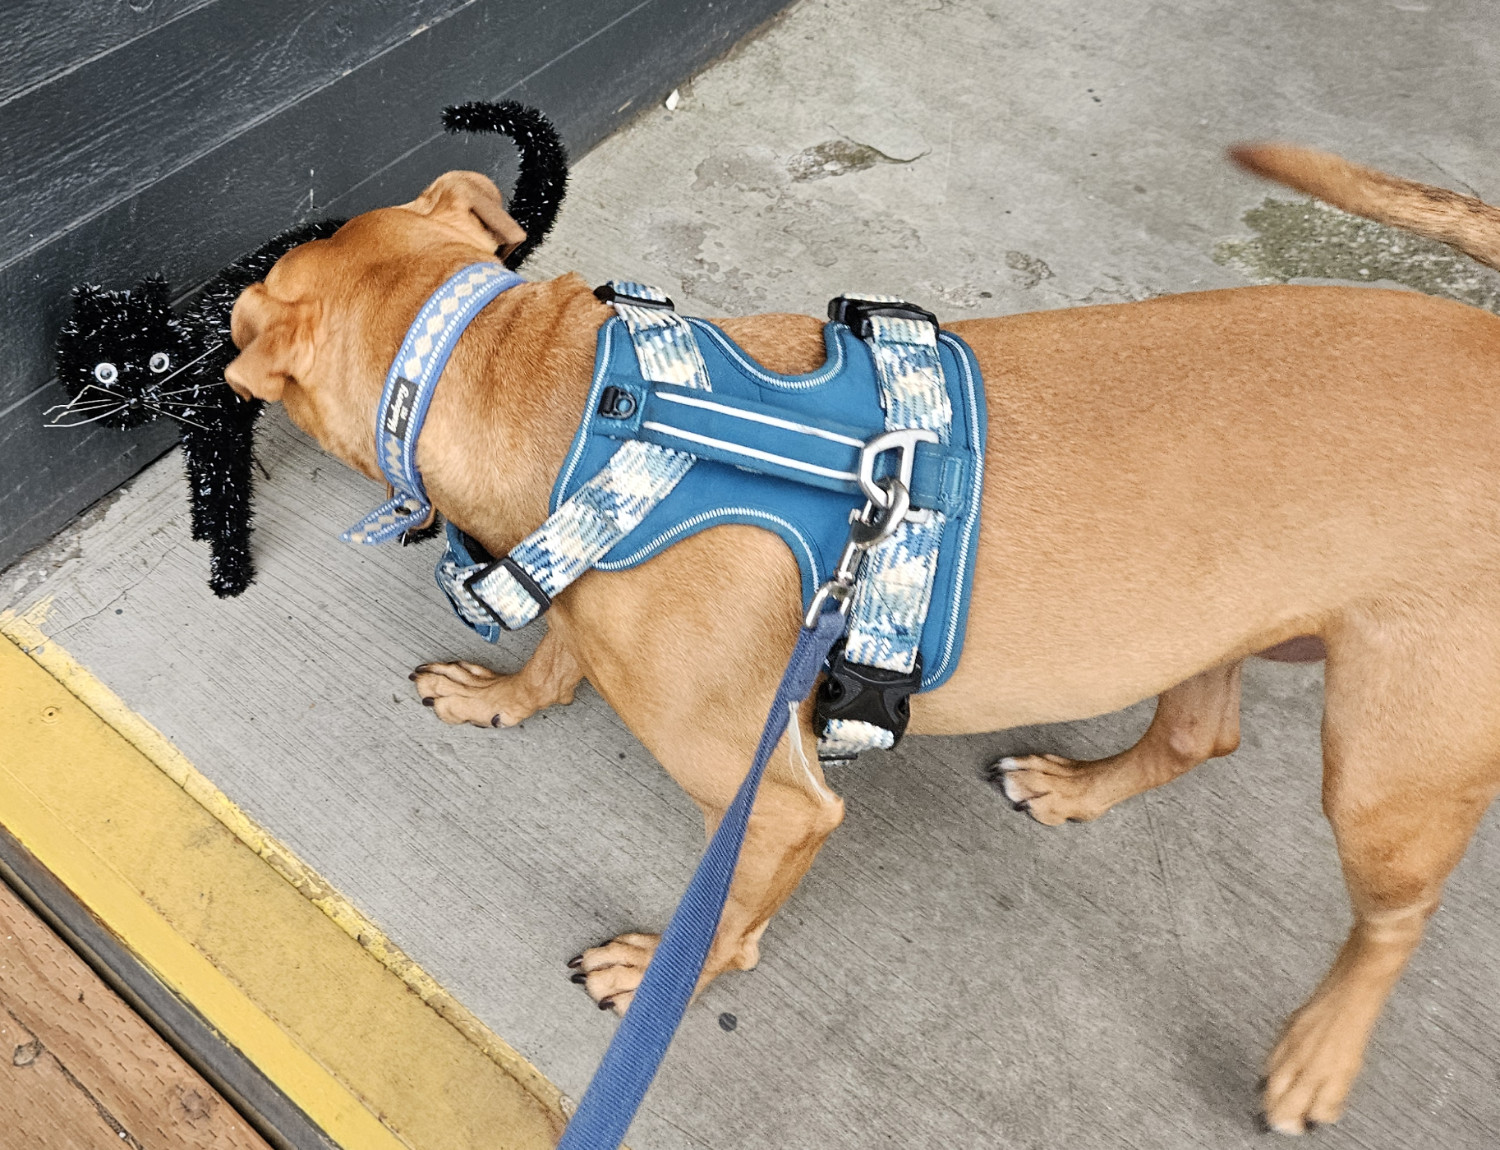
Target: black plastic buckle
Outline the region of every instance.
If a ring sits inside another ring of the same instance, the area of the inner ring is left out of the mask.
[[[629,419],[636,411],[636,399],[628,390],[614,385],[605,386],[601,393],[597,411],[598,416],[614,419]]]
[[[538,614],[545,613],[550,607],[552,600],[527,571],[508,555],[474,573],[464,580],[464,588],[505,631],[515,630],[493,610],[473,585],[498,567],[506,569],[517,583],[538,604]]]
[[[606,304],[612,304],[617,302],[639,307],[671,311],[675,310],[675,305],[669,297],[665,302],[633,296],[617,292],[611,284],[606,283],[596,288],[593,293],[597,299]]]
[[[833,718],[862,721],[892,732],[894,747],[904,735],[910,716],[909,697],[919,689],[921,680],[921,653],[915,657],[913,670],[905,673],[846,661],[845,644],[841,641],[830,655],[828,672],[819,690],[815,703],[815,729],[821,736]]]
[[[879,302],[841,296],[830,300],[827,314],[832,321],[847,325],[860,339],[868,339],[871,334],[870,318],[878,316],[929,322],[937,329],[939,323],[934,313],[908,302]]]

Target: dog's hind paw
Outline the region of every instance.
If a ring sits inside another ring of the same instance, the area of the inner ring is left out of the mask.
[[[1086,821],[1100,814],[1086,801],[1089,781],[1087,764],[1080,765],[1056,755],[1034,755],[1020,758],[1005,757],[992,764],[986,771],[987,779],[999,789],[1016,810],[1024,812],[1043,825],[1053,826],[1072,821]]]
[[[584,951],[568,962],[571,981],[582,986],[601,1010],[611,1009],[618,1015],[624,1014],[659,942],[657,934],[627,933]]]

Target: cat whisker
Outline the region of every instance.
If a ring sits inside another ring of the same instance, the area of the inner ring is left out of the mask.
[[[108,389],[97,384],[89,384],[80,390],[79,394],[75,397],[74,402],[83,398],[85,394],[91,391],[96,391],[122,401],[128,401],[129,397],[123,394]]]
[[[95,409],[102,406],[123,406],[122,401],[112,398],[93,399],[82,402],[76,400],[61,404],[54,405],[46,409],[43,414],[48,415],[56,411],[68,412]]]
[[[188,387],[164,392],[156,391],[152,393],[155,397],[166,396],[173,396],[189,394],[206,389],[203,384],[196,384]]]
[[[153,393],[142,397],[145,402],[161,402],[179,404],[184,404],[192,406],[213,406],[209,401],[198,398],[175,398],[181,396],[193,396],[193,389],[188,389],[184,391],[161,394]]]
[[[110,416],[122,409],[124,405],[100,412],[94,415],[68,422],[62,422],[59,418],[49,422],[46,426],[58,428],[76,427],[91,423]]]
[[[160,410],[164,410],[168,408],[176,408],[189,411],[195,411],[203,408],[207,405],[199,403],[186,402],[174,400],[170,401],[142,400],[147,405]]]
[[[190,419],[183,415],[166,410],[155,405],[147,401],[147,406],[152,408],[160,413],[181,423],[187,424],[212,433],[213,429],[195,420]]]
[[[163,384],[168,382],[209,355],[214,351],[223,346],[223,341],[215,343],[197,357],[183,365],[159,381]]]

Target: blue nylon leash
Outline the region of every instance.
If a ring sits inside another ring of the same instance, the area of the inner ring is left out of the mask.
[[[808,696],[834,643],[842,636],[846,621],[835,599],[825,599],[811,627],[804,624],[774,700],[750,769],[710,843],[577,1110],[558,1144],[558,1150],[617,1150],[654,1077],[696,987],[726,901],[764,768],[788,725],[790,707]]]

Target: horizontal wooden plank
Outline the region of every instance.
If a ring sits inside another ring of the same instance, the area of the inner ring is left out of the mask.
[[[117,1145],[126,1138],[165,1150],[210,1150],[268,1150],[267,1145],[238,1114],[68,948],[7,886],[0,882],[0,1009],[17,1021],[64,1069],[78,1096],[60,1100],[34,1082],[14,1077],[22,1106],[60,1103],[117,1128],[99,1131]],[[6,1060],[17,1070],[15,1055]]]
[[[73,0],[11,0],[0,7],[0,44],[10,45],[4,70],[0,70],[0,104],[55,77],[144,36],[197,9],[222,0],[129,0],[104,4],[80,4]]]
[[[440,133],[437,114],[444,103],[507,96],[536,104],[553,116],[574,154],[580,153],[780,9],[782,0],[707,5],[685,0],[640,0],[623,18],[572,31],[565,43],[512,27],[510,3],[477,3],[233,138],[189,165],[67,231],[43,248],[0,268],[0,303],[13,336],[0,371],[0,491],[11,499],[0,522],[0,568],[167,446],[171,431],[144,432],[147,454],[118,454],[128,435],[111,432],[89,449],[101,452],[98,475],[91,475],[82,450],[69,448],[67,467],[52,464],[62,432],[41,430],[38,412],[60,396],[28,398],[51,377],[52,340],[66,316],[70,286],[86,280],[122,288],[153,271],[163,271],[177,291],[185,291],[270,235],[305,217],[349,214],[409,197],[447,167],[466,166],[496,173],[507,187],[514,169],[509,143],[492,139],[455,140]]]
[[[0,107],[0,170],[8,173],[0,192],[0,264],[46,242],[57,232],[179,169],[249,126],[296,102],[403,41],[428,24],[435,26],[475,0],[379,0],[311,6],[296,19],[288,19],[284,0],[241,0],[205,7]]]
[[[8,1144],[26,1147],[60,1146],[72,1150],[113,1150],[122,1144],[118,1134],[91,1102],[87,1093],[31,1032],[22,1027],[8,1011],[0,983],[0,1079],[0,1130],[4,1131]]]

